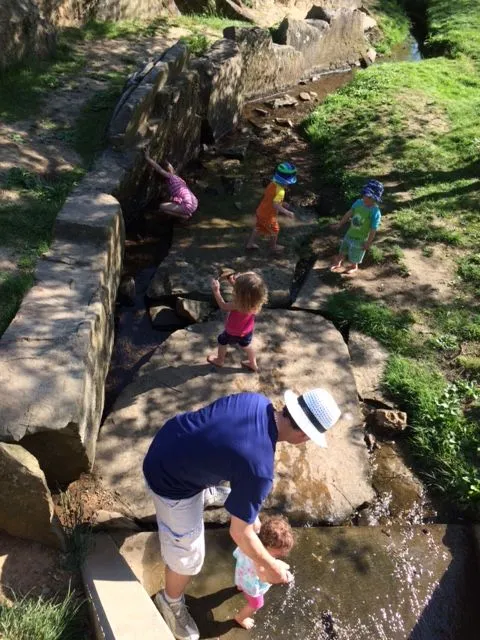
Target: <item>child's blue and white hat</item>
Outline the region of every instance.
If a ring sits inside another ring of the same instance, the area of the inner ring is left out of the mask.
[[[291,163],[287,162],[283,162],[277,166],[273,177],[273,181],[282,186],[286,186],[297,183],[297,170],[295,166]]]
[[[318,388],[306,392],[298,396],[292,390],[287,390],[284,395],[284,402],[291,417],[298,427],[314,442],[325,449],[327,446],[326,432],[335,425],[341,416],[341,412],[336,402],[330,393],[324,389]]]
[[[367,184],[362,188],[361,195],[366,195],[364,196],[370,197],[377,202],[381,202],[384,190],[384,184],[376,180],[369,180]]]

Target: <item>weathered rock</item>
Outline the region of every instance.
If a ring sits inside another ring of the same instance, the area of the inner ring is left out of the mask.
[[[245,159],[250,141],[246,140],[243,144],[238,145],[234,147],[226,148],[221,150],[220,154],[226,158],[233,159],[242,161]]]
[[[362,55],[360,60],[361,66],[366,67],[370,66],[371,65],[375,62],[376,58],[376,53],[375,49],[371,48],[370,48]]]
[[[149,312],[152,324],[156,328],[160,329],[184,327],[187,323],[185,319],[178,316],[176,312],[170,307],[161,305],[159,306],[154,306],[150,307]]]
[[[378,25],[377,21],[371,16],[366,13],[364,13],[363,23],[363,27],[365,31],[368,31],[377,27]]]
[[[310,91],[309,94],[311,98],[316,99],[318,98],[318,92],[314,91]]]
[[[382,392],[381,385],[389,355],[388,351],[376,340],[357,331],[353,330],[349,332],[348,346],[353,372],[359,395],[363,400],[375,400],[388,403]]]
[[[324,21],[330,23],[335,15],[335,9],[331,8],[322,7],[322,6],[313,5],[307,14],[305,18],[307,20],[317,20]]]
[[[401,454],[391,444],[383,443],[381,447],[376,449],[373,456],[373,463],[372,484],[379,495],[392,495],[388,502],[388,516],[395,518],[409,515],[414,515],[419,511],[424,499],[425,490],[422,483],[405,463]]]
[[[157,532],[141,532],[133,534],[116,531],[111,531],[110,534],[118,548],[122,556],[130,567],[136,577],[146,590],[149,596],[152,596],[164,588],[165,565],[162,561],[160,550],[159,538]]]
[[[0,345],[0,384],[3,394],[0,410],[0,440],[20,443],[37,457],[49,483],[67,483],[89,469],[94,457],[96,439],[103,409],[104,387],[113,341],[113,313],[121,268],[123,249],[123,218],[118,200],[109,195],[80,189],[68,198],[56,221],[54,242],[49,252],[38,262],[35,276],[36,284],[25,297],[15,318],[3,335]]]
[[[208,123],[212,138],[216,141],[228,132],[232,131],[238,122],[243,103],[243,94],[241,90],[242,58],[237,44],[231,40],[224,39],[216,42],[210,49],[207,56],[203,56],[191,62],[191,68],[198,72],[200,79],[200,101],[197,107],[197,111]]]
[[[338,239],[331,236],[326,235],[324,240],[322,252],[318,257],[313,267],[308,274],[292,306],[299,309],[326,312],[328,311],[328,301],[332,294],[342,291],[342,284],[341,279],[337,274],[330,272],[330,268],[333,254],[332,247],[333,242],[338,243]]]
[[[265,103],[270,107],[276,109],[286,107],[295,107],[299,102],[293,97],[287,94],[281,98],[277,98],[271,101]]]
[[[207,318],[209,314],[211,314],[214,308],[209,302],[183,298],[179,297],[176,302],[176,311],[178,315],[184,317],[193,322],[201,322]]]
[[[118,293],[118,299],[120,304],[128,306],[135,306],[136,291],[136,287],[134,277],[130,276],[122,278],[119,286]]]
[[[299,94],[299,98],[303,101],[311,101],[311,97],[310,93],[306,92],[302,92]]]
[[[64,544],[63,532],[54,512],[53,502],[43,473],[35,457],[19,445],[0,443],[0,485],[2,489],[0,493],[0,528],[13,536],[33,540],[52,547],[63,548]]]
[[[407,427],[407,414],[403,411],[384,409],[377,409],[373,412],[372,421],[377,432],[383,434],[390,435],[404,431]]]
[[[234,196],[238,196],[242,191],[245,180],[245,177],[227,175],[223,175],[221,178],[226,194]]]
[[[56,45],[56,33],[52,24],[44,18],[34,0],[2,0],[0,7],[0,71],[16,64],[27,58],[36,59],[48,57],[54,53]]]
[[[294,127],[294,123],[291,119],[283,118],[275,118],[275,123],[283,127],[292,128]]]
[[[97,450],[96,469],[106,487],[117,491],[121,501],[135,516],[153,518],[153,506],[142,479],[141,464],[147,449],[158,428],[172,415],[204,405],[223,395],[240,391],[252,390],[265,393],[280,407],[283,390],[290,387],[299,391],[316,386],[324,386],[332,391],[346,416],[329,435],[329,450],[321,450],[310,444],[300,447],[278,446],[275,485],[266,508],[281,508],[297,521],[340,523],[349,517],[353,508],[371,499],[373,495],[369,482],[368,455],[363,439],[363,429],[346,347],[339,333],[323,318],[302,313],[283,311],[262,311],[257,321],[256,340],[261,372],[258,376],[242,371],[235,351],[230,350],[226,367],[219,374],[206,360],[224,324],[220,322],[207,322],[173,334],[140,371],[135,381],[124,391],[103,427]],[[131,446],[124,447],[124,431],[129,431]]]

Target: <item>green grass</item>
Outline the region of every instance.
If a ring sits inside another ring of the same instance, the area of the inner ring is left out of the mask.
[[[402,353],[410,353],[417,348],[415,337],[410,330],[415,320],[409,312],[396,313],[383,304],[369,299],[349,291],[343,291],[330,296],[325,311],[327,315],[332,317],[341,326],[349,326],[375,338],[387,347]]]
[[[8,122],[21,120],[36,113],[50,91],[66,84],[70,80],[79,74],[85,65],[85,58],[77,53],[70,44],[60,36],[55,56],[48,60],[40,61],[33,61],[11,69],[0,74],[0,119]]]
[[[111,72],[108,77],[108,86],[103,90],[98,92],[83,105],[74,127],[70,131],[70,141],[73,147],[82,158],[85,167],[90,168],[96,156],[107,145],[107,127],[116,104],[121,95],[125,80],[125,75]]]
[[[77,599],[73,593],[68,593],[64,599],[59,601],[25,597],[20,599],[15,599],[12,605],[0,604],[0,637],[4,640],[83,640],[86,636],[86,614],[82,602]]]
[[[448,0],[428,0],[428,18],[430,34],[427,41],[428,46],[435,52],[439,52],[454,57],[461,55],[465,55],[480,62],[480,0],[456,0],[452,2]]]
[[[191,34],[193,35],[183,37],[179,40],[186,44],[191,54],[199,56],[205,54],[209,47],[209,41],[205,35],[198,33]]]
[[[475,507],[478,515],[480,502],[480,426],[465,417],[464,408],[479,401],[480,392],[476,384],[459,383],[447,385],[441,374],[432,366],[397,356],[393,356],[389,361],[384,381],[385,388],[408,412],[412,430],[411,443],[413,452],[418,458],[431,485],[462,507],[468,510]]]
[[[402,267],[401,246],[415,246],[431,257],[433,245],[450,245],[458,254],[458,279],[450,302],[412,307],[410,316],[379,302],[344,293],[331,297],[328,310],[335,320],[379,339],[392,354],[385,380],[386,389],[408,413],[411,426],[411,447],[428,482],[466,510],[477,510],[480,503],[479,451],[480,427],[470,418],[472,401],[462,386],[469,380],[478,385],[479,376],[480,312],[480,257],[478,250],[480,239],[480,184],[478,159],[480,148],[480,78],[475,61],[461,55],[458,59],[437,58],[415,63],[393,63],[370,68],[356,74],[354,81],[329,97],[305,122],[305,132],[318,152],[319,169],[326,182],[337,187],[344,200],[338,204],[341,211],[357,197],[361,186],[368,178],[375,178],[388,183],[383,208],[393,239],[383,241],[372,257],[373,262],[396,261]],[[452,24],[458,24],[457,8],[473,7],[473,3],[448,4],[431,0],[431,6],[453,11]],[[426,329],[426,333],[416,333],[412,315]]]
[[[12,272],[0,272],[0,294],[2,301],[0,308],[0,335],[4,332],[14,316],[23,297],[33,283],[33,271],[37,257],[48,249],[50,242],[53,225],[57,214],[71,189],[83,175],[83,171],[78,169],[63,173],[55,179],[48,180],[20,168],[11,168],[0,180],[0,188],[5,188],[17,193],[20,199],[18,202],[7,203],[0,206],[0,246],[9,247],[16,254],[18,270]]]
[[[376,41],[374,45],[378,53],[385,55],[389,55],[394,47],[399,44],[405,42],[408,37],[410,28],[410,22],[401,4],[395,0],[378,0],[370,6],[370,8],[377,22],[382,35],[380,40]]]

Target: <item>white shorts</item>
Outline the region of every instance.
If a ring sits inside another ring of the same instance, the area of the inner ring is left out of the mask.
[[[174,500],[162,497],[150,491],[155,506],[162,557],[165,564],[173,571],[182,575],[195,575],[199,573],[203,565],[205,556],[205,544],[203,514],[204,510],[204,495],[203,491],[188,499]]]

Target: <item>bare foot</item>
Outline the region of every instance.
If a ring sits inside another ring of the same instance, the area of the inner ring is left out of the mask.
[[[342,265],[341,263],[339,264],[333,265],[330,267],[330,271],[335,272],[339,271],[341,269]]]
[[[248,360],[243,360],[242,362],[241,360],[241,365],[246,368],[254,372],[256,372],[258,371],[258,367],[257,365],[252,363]]]
[[[255,244],[247,244],[246,247],[247,250],[257,250],[259,249],[259,245]]]
[[[344,273],[343,275],[350,276],[354,275],[358,270],[358,266],[352,266],[354,267],[349,267]]]
[[[249,617],[242,619],[239,618],[239,616],[235,616],[235,620],[239,625],[248,630],[252,629],[254,626],[254,619]]]
[[[219,358],[213,355],[209,355],[207,358],[207,361],[211,364],[215,366],[220,368],[224,366],[224,361],[219,360]]]

